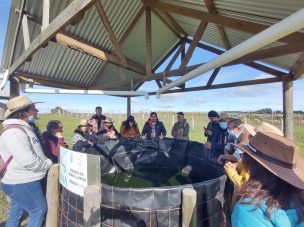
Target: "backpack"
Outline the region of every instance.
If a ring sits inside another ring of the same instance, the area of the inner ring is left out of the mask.
[[[9,164],[13,158],[12,154],[5,163],[0,154],[0,179],[2,179],[6,172],[7,168]],[[13,128],[18,128],[22,130],[22,131],[26,133],[27,137],[28,136],[26,132],[21,126],[16,124],[11,124],[13,125],[10,125],[4,128],[2,132],[1,133],[1,134],[7,130]]]

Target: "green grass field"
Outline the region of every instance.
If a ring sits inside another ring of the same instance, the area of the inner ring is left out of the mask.
[[[84,117],[49,115],[39,115],[38,125],[41,131],[41,132],[45,131],[47,123],[51,120],[59,120],[63,123],[64,129],[64,137],[70,148],[72,144],[71,142],[74,129],[76,129],[79,123],[82,118],[87,118],[87,115]],[[190,113],[185,116],[187,118],[191,128],[190,133],[190,140],[194,141],[203,142],[206,140],[202,132],[204,126],[206,126],[208,122],[208,118],[202,114],[198,113]],[[302,154],[304,157],[304,125],[300,126],[296,124],[294,126],[294,138],[296,142],[300,145]],[[5,222],[8,210],[8,204],[5,196],[0,189],[0,227],[3,226],[3,222]],[[171,131],[174,113],[158,113],[158,116],[161,121],[163,121],[167,130],[167,137],[171,137]],[[135,114],[135,118],[138,123],[140,131],[142,128],[144,123],[147,119],[148,115],[139,114]],[[126,118],[126,115],[112,115],[115,127],[119,130],[121,122]],[[260,119],[248,119],[248,123],[253,124],[251,125],[256,126],[261,123]],[[279,123],[274,125],[279,128]]]

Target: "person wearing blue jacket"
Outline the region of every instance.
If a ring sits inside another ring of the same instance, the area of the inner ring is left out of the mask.
[[[219,123],[219,115],[216,111],[212,110],[208,112],[208,117],[210,121],[207,126],[207,128],[204,127],[204,134],[207,138],[207,141],[211,143],[218,143],[220,139],[220,135],[222,130]]]
[[[162,139],[166,136],[166,132],[167,133],[163,123],[162,122],[158,120],[157,113],[155,112],[151,112],[150,115],[150,117],[144,126],[141,134],[143,139],[147,138],[150,139],[155,139],[157,138]]]
[[[228,135],[229,137],[227,130],[228,126],[228,122],[233,119],[230,117],[229,117],[227,113],[224,112],[219,115],[219,125],[221,129],[218,142],[214,143],[207,141],[205,142],[205,146],[209,149],[217,153],[215,154],[221,155],[219,154],[224,154],[224,150],[226,145],[229,141],[228,140]]]
[[[266,132],[258,132],[255,136],[251,138],[248,145],[235,145],[244,151],[242,158],[243,165],[248,171],[250,175],[249,180],[242,185],[235,193],[235,202],[232,214],[232,226],[237,227],[247,226],[262,227],[268,226],[287,227],[297,226],[298,227],[304,227],[304,159],[300,153],[300,147],[292,141],[279,135]]]

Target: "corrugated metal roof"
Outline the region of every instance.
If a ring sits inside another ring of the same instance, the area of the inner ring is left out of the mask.
[[[101,72],[104,62],[83,52],[77,51],[50,41],[47,47],[41,49],[34,54],[31,61],[24,64],[18,71],[28,75],[37,76],[46,80],[63,82],[81,87],[102,87],[122,79],[117,72],[117,66],[110,64]],[[277,0],[214,0],[213,4],[218,14],[225,16],[267,25],[271,25],[281,20],[300,9],[304,7],[304,1],[294,0],[289,1]],[[114,49],[98,13],[94,6],[85,12],[83,19],[75,25],[67,25],[64,30],[66,34],[70,34],[102,50],[112,53]],[[101,0],[101,4],[105,10],[114,33],[118,41],[120,40],[144,4],[141,0]],[[143,13],[126,39],[121,45],[123,56],[145,70],[146,58],[146,35],[145,13]],[[152,66],[157,65],[162,59],[179,40],[175,33],[152,11]],[[25,9],[32,18],[29,22],[30,37],[32,41],[40,34],[42,13],[42,1],[28,0]],[[14,13],[15,8],[19,8],[21,0],[13,0],[2,64],[3,68],[7,66],[18,15]],[[175,22],[192,38],[195,34],[200,21],[199,20],[176,14],[170,13]],[[212,45],[224,48],[223,42],[218,29],[216,25],[209,22],[201,40]],[[263,60],[263,62],[285,69],[290,69],[300,57],[299,53]],[[223,27],[229,44],[233,47],[250,38],[252,34],[227,27]],[[167,3],[198,10],[208,12],[203,0],[159,0],[159,2]],[[72,0],[51,1],[50,19],[51,21],[70,4]],[[22,31],[19,31],[15,52],[15,60],[23,53],[24,48]],[[129,70],[123,69],[126,79],[137,78],[143,76]],[[276,41],[266,47],[273,47],[283,44]],[[130,85],[122,85],[119,89],[130,89]]]

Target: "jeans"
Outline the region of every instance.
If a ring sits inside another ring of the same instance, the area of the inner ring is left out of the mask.
[[[45,196],[42,189],[41,182],[39,181],[27,182],[29,183],[10,185],[12,184],[2,184],[2,188],[4,192],[11,200],[11,204],[8,218],[6,222],[6,227],[15,227],[20,226],[21,220],[26,211],[29,214],[28,227],[41,227],[43,224],[46,212],[47,212],[47,204]]]

